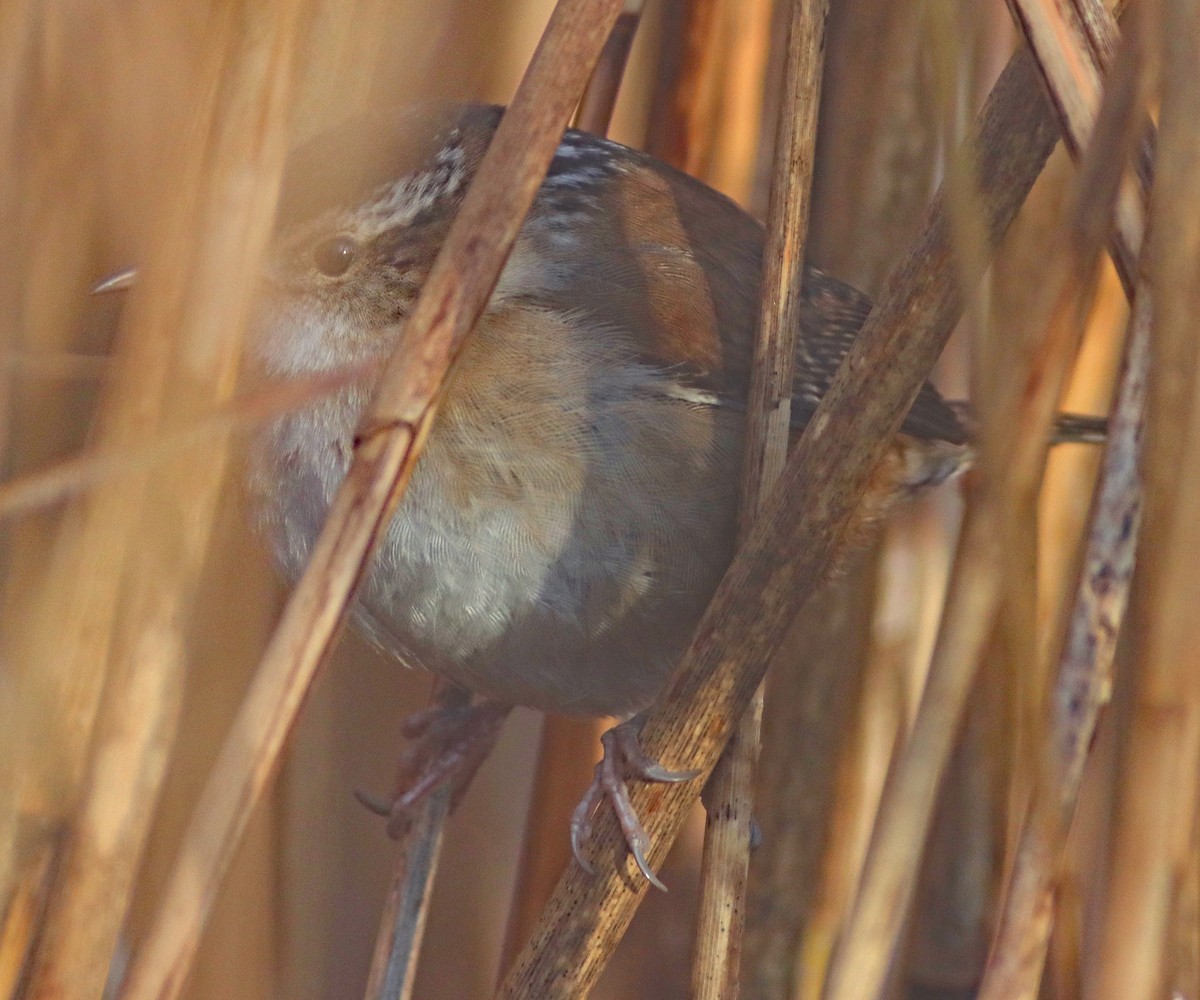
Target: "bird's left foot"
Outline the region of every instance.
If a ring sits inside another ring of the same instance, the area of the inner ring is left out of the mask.
[[[633,719],[616,726],[602,734],[603,758],[596,766],[593,781],[573,814],[570,826],[572,852],[577,862],[591,874],[593,870],[583,857],[582,844],[591,834],[593,812],[606,797],[612,806],[630,851],[640,871],[651,884],[665,892],[667,888],[652,871],[646,858],[649,838],[630,801],[625,779],[630,777],[659,782],[679,782],[691,780],[699,776],[699,770],[671,771],[646,755],[639,745],[640,721]]]
[[[434,706],[404,719],[402,730],[409,742],[401,755],[395,791],[390,801],[381,801],[358,791],[355,796],[370,810],[388,819],[387,829],[390,836],[397,838],[403,834],[413,817],[414,808],[439,786],[450,783],[452,789],[451,810],[455,805],[494,744],[511,706],[493,701],[484,701],[459,707]]]

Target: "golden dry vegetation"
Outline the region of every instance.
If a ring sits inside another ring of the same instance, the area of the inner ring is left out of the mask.
[[[787,282],[802,257],[878,297],[879,304],[819,423],[783,465],[781,443],[764,430],[742,495],[760,516],[677,681],[650,715],[646,745],[679,766],[712,767],[736,723],[740,755],[718,790],[739,822],[706,835],[696,784],[636,790],[670,894],[648,893],[618,861],[612,824],[597,827],[598,879],[569,863],[565,819],[589,777],[600,726],[518,712],[442,836],[438,798],[401,854],[411,886],[421,847],[442,843],[411,995],[419,998],[698,997],[798,998],[1200,998],[1200,871],[1195,808],[1200,769],[1200,386],[1192,318],[1200,309],[1200,10],[1197,0],[1133,0],[1114,13],[1099,0],[650,0],[648,4],[564,0],[516,101],[510,155],[477,184],[480,199],[509,187],[531,192],[596,60],[620,74],[607,28],[637,29],[610,134],[690,170],[771,222],[767,332],[788,329]],[[288,148],[357,111],[438,96],[511,101],[551,13],[550,0],[213,0],[171,5],[139,0],[6,0],[0,11],[0,202],[6,250],[1,256],[0,482],[0,995],[24,998],[113,997],[397,997],[368,972],[399,849],[350,793],[390,787],[402,717],[429,701],[430,680],[387,661],[337,623],[378,512],[408,468],[437,384],[393,371],[377,406],[408,421],[362,448],[340,510],[342,537],[289,604],[243,513],[238,471],[252,426],[321,387],[249,395],[239,388],[243,333]],[[872,550],[819,587],[884,440],[936,356],[935,382],[979,413],[978,468],[893,518]],[[488,253],[431,277],[463,307],[448,318],[418,309],[411,324],[443,351],[468,330],[515,224],[482,200],[476,222]],[[1044,448],[1053,411],[1111,412],[1109,446]],[[88,296],[97,278],[136,261],[142,276],[127,302]],[[768,664],[759,764],[755,724],[737,722]],[[597,74],[583,124],[603,129],[606,96]],[[746,871],[745,815],[752,808],[763,835]]]

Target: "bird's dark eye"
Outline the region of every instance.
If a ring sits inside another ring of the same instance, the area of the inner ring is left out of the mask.
[[[338,277],[346,272],[356,257],[359,247],[356,241],[346,235],[339,235],[324,240],[316,245],[313,252],[313,261],[316,268],[321,274],[330,277]]]

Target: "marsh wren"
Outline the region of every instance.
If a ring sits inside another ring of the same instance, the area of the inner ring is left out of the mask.
[[[423,456],[379,547],[353,613],[358,627],[388,654],[451,679],[485,699],[471,711],[490,735],[513,703],[563,713],[628,716],[647,706],[662,687],[732,556],[743,419],[760,291],[764,228],[724,196],[647,155],[593,135],[567,130],[488,305],[453,371]],[[271,377],[298,376],[389,355],[503,112],[494,106],[455,105],[356,122],[301,149],[290,163],[253,338],[261,365]],[[370,386],[357,384],[276,421],[257,442],[249,478],[264,524],[286,574],[299,575],[345,472]],[[956,413],[928,383],[920,391],[859,514],[865,522],[879,517],[897,497],[942,481],[964,467],[971,449]],[[815,269],[807,270],[792,410],[798,429],[810,417],[871,306],[862,294]],[[638,863],[649,878],[643,833],[624,796],[624,777],[687,778],[643,758],[627,725],[605,740],[606,758],[572,826],[576,854],[598,799],[611,797]],[[471,757],[464,735],[413,786],[422,792]],[[396,814],[413,803],[414,792],[397,798]]]

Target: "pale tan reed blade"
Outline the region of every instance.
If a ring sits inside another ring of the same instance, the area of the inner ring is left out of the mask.
[[[744,541],[787,460],[796,340],[799,329],[803,278],[828,5],[824,0],[792,0],[790,21],[764,262],[761,319],[755,340],[746,426],[739,513],[739,538]],[[700,903],[692,969],[692,996],[697,1000],[712,1000],[737,994],[745,919],[754,783],[761,744],[763,694],[761,686],[739,723],[706,791],[707,822],[702,863]]]
[[[1129,590],[1140,519],[1141,487],[1138,463],[1149,360],[1150,294],[1144,287],[1138,290],[1127,336],[1126,358],[1110,425],[1110,437],[1091,521],[1084,563],[1055,682],[1050,732],[1053,743],[1053,773],[1042,780],[1024,817],[1004,894],[1001,917],[978,996],[983,1000],[1036,1000],[1055,919],[1054,879],[1100,712],[1111,696],[1113,662]]]
[[[674,679],[650,713],[643,734],[644,749],[669,767],[713,768],[734,721],[746,708],[772,651],[777,648],[795,612],[823,577],[846,525],[893,432],[933,364],[961,310],[958,267],[951,253],[944,207],[939,198],[931,210],[922,233],[890,277],[876,307],[792,455],[755,528],[721,584]],[[575,998],[591,988],[629,921],[645,886],[630,868],[614,819],[601,817],[588,852],[602,876],[570,869],[560,882],[532,942],[519,959],[498,995],[506,997]],[[997,240],[1012,219],[1058,138],[1029,58],[1018,53],[1000,79],[973,132],[969,147],[979,159],[978,170],[990,241]],[[690,785],[637,786],[630,796],[651,837],[650,864],[659,865],[699,789]]]
[[[1200,360],[1194,320],[1200,305],[1200,233],[1194,223],[1200,204],[1200,177],[1195,168],[1200,151],[1200,84],[1194,70],[1200,55],[1200,5],[1190,0],[1164,0],[1145,6],[1147,50],[1158,54],[1161,70],[1159,135],[1146,271],[1152,293],[1151,368],[1147,393],[1147,423],[1143,468],[1145,496],[1138,573],[1130,609],[1134,689],[1126,753],[1121,761],[1116,825],[1109,861],[1108,892],[1089,1000],[1160,995],[1167,972],[1174,896],[1188,866],[1196,820],[1200,719],[1200,633],[1197,627],[1200,584],[1195,568],[1200,550]]]
[[[270,779],[304,697],[338,633],[372,547],[402,495],[429,430],[442,380],[484,307],[598,53],[621,7],[615,0],[563,0],[557,5],[524,79],[499,128],[410,317],[396,352],[388,364],[361,431],[348,477],[337,494],[306,571],[287,606],[194,813],[150,933],[135,957],[123,995],[126,1000],[175,997],[181,990],[221,880],[253,808]]]
[[[1109,441],[1089,527],[1086,551],[1053,685],[1044,760],[1030,804],[1023,818],[1003,900],[1002,913],[979,994],[987,1000],[1012,1000],[1036,997],[1054,920],[1053,882],[1100,712],[1112,689],[1112,667],[1131,582],[1141,500],[1138,462],[1148,366],[1149,290],[1143,286],[1134,298],[1120,383],[1109,426]],[[1113,69],[1090,143],[1096,147],[1084,170],[1102,160],[1123,164],[1132,152],[1142,112],[1139,61],[1130,23],[1131,38]],[[1123,257],[1134,252],[1118,232],[1114,256]]]
[[[79,810],[65,846],[66,856],[44,928],[29,997],[98,996],[104,987],[172,747],[183,693],[187,624],[209,548],[228,459],[228,440],[221,435],[198,455],[176,456],[143,486],[146,513],[122,598],[114,656],[99,715],[96,739]],[[150,265],[145,295],[177,293],[174,312],[157,318],[177,333],[167,365],[171,394],[164,401],[161,425],[188,418],[229,397],[242,353],[241,333],[250,311],[256,273],[273,225],[274,203],[288,146],[287,123],[294,42],[304,0],[277,0],[259,11],[243,9],[221,24],[209,41],[226,97],[209,108],[210,129],[196,131],[194,143],[180,153],[189,162],[210,164],[194,190],[181,190],[166,211],[174,228],[159,247],[179,254],[165,265],[175,271],[167,277]],[[161,329],[149,326],[144,336],[162,336]],[[197,308],[199,296],[215,305]]]
[[[4,783],[5,799],[17,789],[17,812],[36,802],[45,814],[19,815],[31,842],[40,828],[60,838],[67,851],[41,933],[31,995],[97,995],[104,983],[170,745],[182,679],[187,614],[204,559],[224,468],[225,451],[218,441],[204,457],[164,478],[128,476],[65,517],[31,618],[9,652],[44,690],[23,690],[21,727],[43,726],[24,752],[37,754],[21,772],[20,784]],[[177,161],[176,186],[164,184],[148,196],[165,207],[152,240],[159,255],[149,287],[123,329],[98,422],[98,441],[114,451],[153,440],[167,426],[228,396],[240,354],[240,317],[249,301],[242,272],[252,272],[270,226],[270,207],[260,211],[251,195],[241,225],[214,232],[193,165],[202,159],[193,147]],[[194,102],[198,123],[214,113],[213,81],[235,19],[233,11],[215,19],[204,44],[219,56],[202,67]],[[276,183],[286,141],[281,134],[247,144],[268,190]],[[194,269],[220,284],[222,307],[209,314],[187,306],[187,290],[197,290]],[[251,115],[271,122],[281,95],[279,67],[267,65],[265,98]],[[107,704],[91,761],[87,756],[103,684]],[[215,157],[219,178],[237,156],[237,129],[231,129],[225,160]],[[61,698],[39,717],[37,698],[58,687]],[[80,808],[64,831],[60,810]],[[195,255],[186,250],[199,231],[204,236]],[[214,253],[229,270],[208,267]],[[194,138],[211,146],[201,127]],[[76,301],[57,287],[59,301]],[[48,90],[65,83],[47,79]]]

